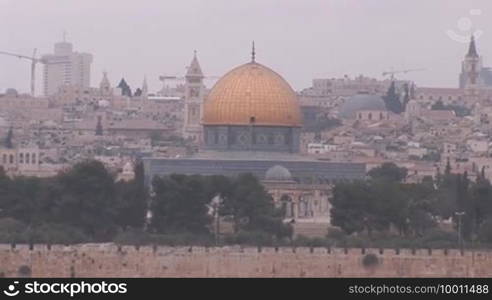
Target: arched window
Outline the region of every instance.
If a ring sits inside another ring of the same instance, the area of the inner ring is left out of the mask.
[[[290,196],[286,195],[284,195],[280,198],[282,210],[286,218],[290,218],[294,216],[294,204]]]

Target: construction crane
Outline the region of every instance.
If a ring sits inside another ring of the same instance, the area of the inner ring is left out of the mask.
[[[186,76],[172,76],[162,75],[164,76],[159,76],[159,80],[164,82],[168,80],[182,81],[185,80]],[[202,78],[207,79],[218,79],[222,76],[205,76]]]
[[[382,75],[383,76],[391,75],[390,78],[392,80],[396,79],[395,78],[395,74],[401,74],[399,73],[405,74],[411,72],[422,71],[427,70],[424,68],[421,68],[417,69],[408,69],[404,70],[388,71],[383,72]]]
[[[42,64],[46,63],[41,59],[36,58],[36,55],[37,49],[35,49],[34,48],[32,57],[27,56],[20,54],[12,53],[8,52],[0,51],[0,54],[10,56],[16,57],[20,59],[25,59],[31,61],[31,79],[30,88],[31,94],[34,98],[35,94],[35,78],[36,64],[39,63],[44,63]]]
[[[168,81],[181,81],[181,82],[185,80],[186,76],[177,76],[161,75],[163,76],[159,76],[159,80],[163,83],[163,88],[161,89],[161,93],[165,93],[165,90],[168,88],[165,83]],[[221,76],[204,76],[204,80],[205,79],[213,80],[221,78]]]

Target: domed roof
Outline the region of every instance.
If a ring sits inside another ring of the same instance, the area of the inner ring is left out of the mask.
[[[268,169],[265,176],[265,180],[276,181],[288,181],[292,180],[292,176],[289,170],[286,168],[280,165],[275,165]]]
[[[256,125],[275,126],[300,127],[302,123],[300,108],[297,99],[296,94],[287,82],[278,74],[272,70],[253,61],[235,68],[222,77],[215,85],[208,96],[204,104],[203,125],[249,125],[253,123]]]
[[[343,118],[355,118],[357,111],[364,110],[386,110],[386,107],[384,101],[381,96],[365,94],[358,94],[347,99],[341,106],[339,112],[339,116]]]

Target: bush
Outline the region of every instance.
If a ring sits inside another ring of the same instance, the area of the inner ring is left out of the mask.
[[[21,222],[11,218],[2,218],[0,221],[0,243],[36,243],[59,244],[65,244],[86,243],[91,241],[89,237],[82,232],[83,231],[74,227],[62,224],[43,224],[36,226],[28,226]]]
[[[457,247],[458,238],[458,234],[455,232],[450,232],[438,229],[433,229],[426,233],[422,238],[418,239],[418,245],[422,248],[453,248]]]
[[[164,234],[153,234],[145,232],[139,229],[131,229],[126,231],[118,233],[115,237],[113,241],[118,244],[123,245],[135,245],[135,246],[152,245],[185,246],[210,246],[214,245],[215,241],[213,237],[209,235],[200,235],[188,233]]]
[[[294,241],[292,243],[293,246],[300,247],[329,247],[332,245],[331,244],[330,240],[322,238],[314,238],[306,237],[302,235],[298,235]]]
[[[347,236],[345,232],[341,229],[337,227],[330,227],[328,230],[327,238],[331,239],[340,240],[344,239]]]
[[[17,243],[22,242],[22,233],[26,230],[26,226],[24,223],[12,218],[6,217],[8,218],[0,218],[0,243]]]
[[[22,237],[23,242],[28,243],[35,243],[58,244],[71,244],[84,243],[91,242],[91,240],[82,230],[75,227],[63,224],[42,224],[34,228],[28,228],[23,232]]]
[[[224,240],[226,244],[248,245],[255,246],[277,246],[280,244],[271,234],[260,231],[241,231],[236,234],[226,236]]]
[[[492,243],[492,217],[490,218],[488,218],[480,227],[479,235],[479,239],[481,242],[488,243]]]

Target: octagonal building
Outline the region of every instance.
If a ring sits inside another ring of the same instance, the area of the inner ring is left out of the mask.
[[[253,61],[249,63],[236,67],[221,78],[212,89],[205,102],[203,119],[202,123],[204,127],[204,148],[211,150],[237,150],[287,152],[298,152],[300,132],[302,125],[301,113],[295,92],[281,76],[267,67]]]
[[[255,55],[253,50],[252,60],[247,63],[234,68],[219,79],[204,101],[201,123],[203,130],[202,144],[198,152],[188,157],[172,158],[144,158],[146,180],[149,184],[154,176],[165,176],[173,173],[191,175],[195,174],[236,176],[241,173],[251,173],[261,180],[268,179],[266,175],[279,170],[288,175],[290,183],[329,183],[339,180],[362,179],[365,175],[365,164],[359,163],[322,161],[300,154],[300,136],[302,128],[302,116],[296,93],[282,76],[269,68],[255,61]]]

